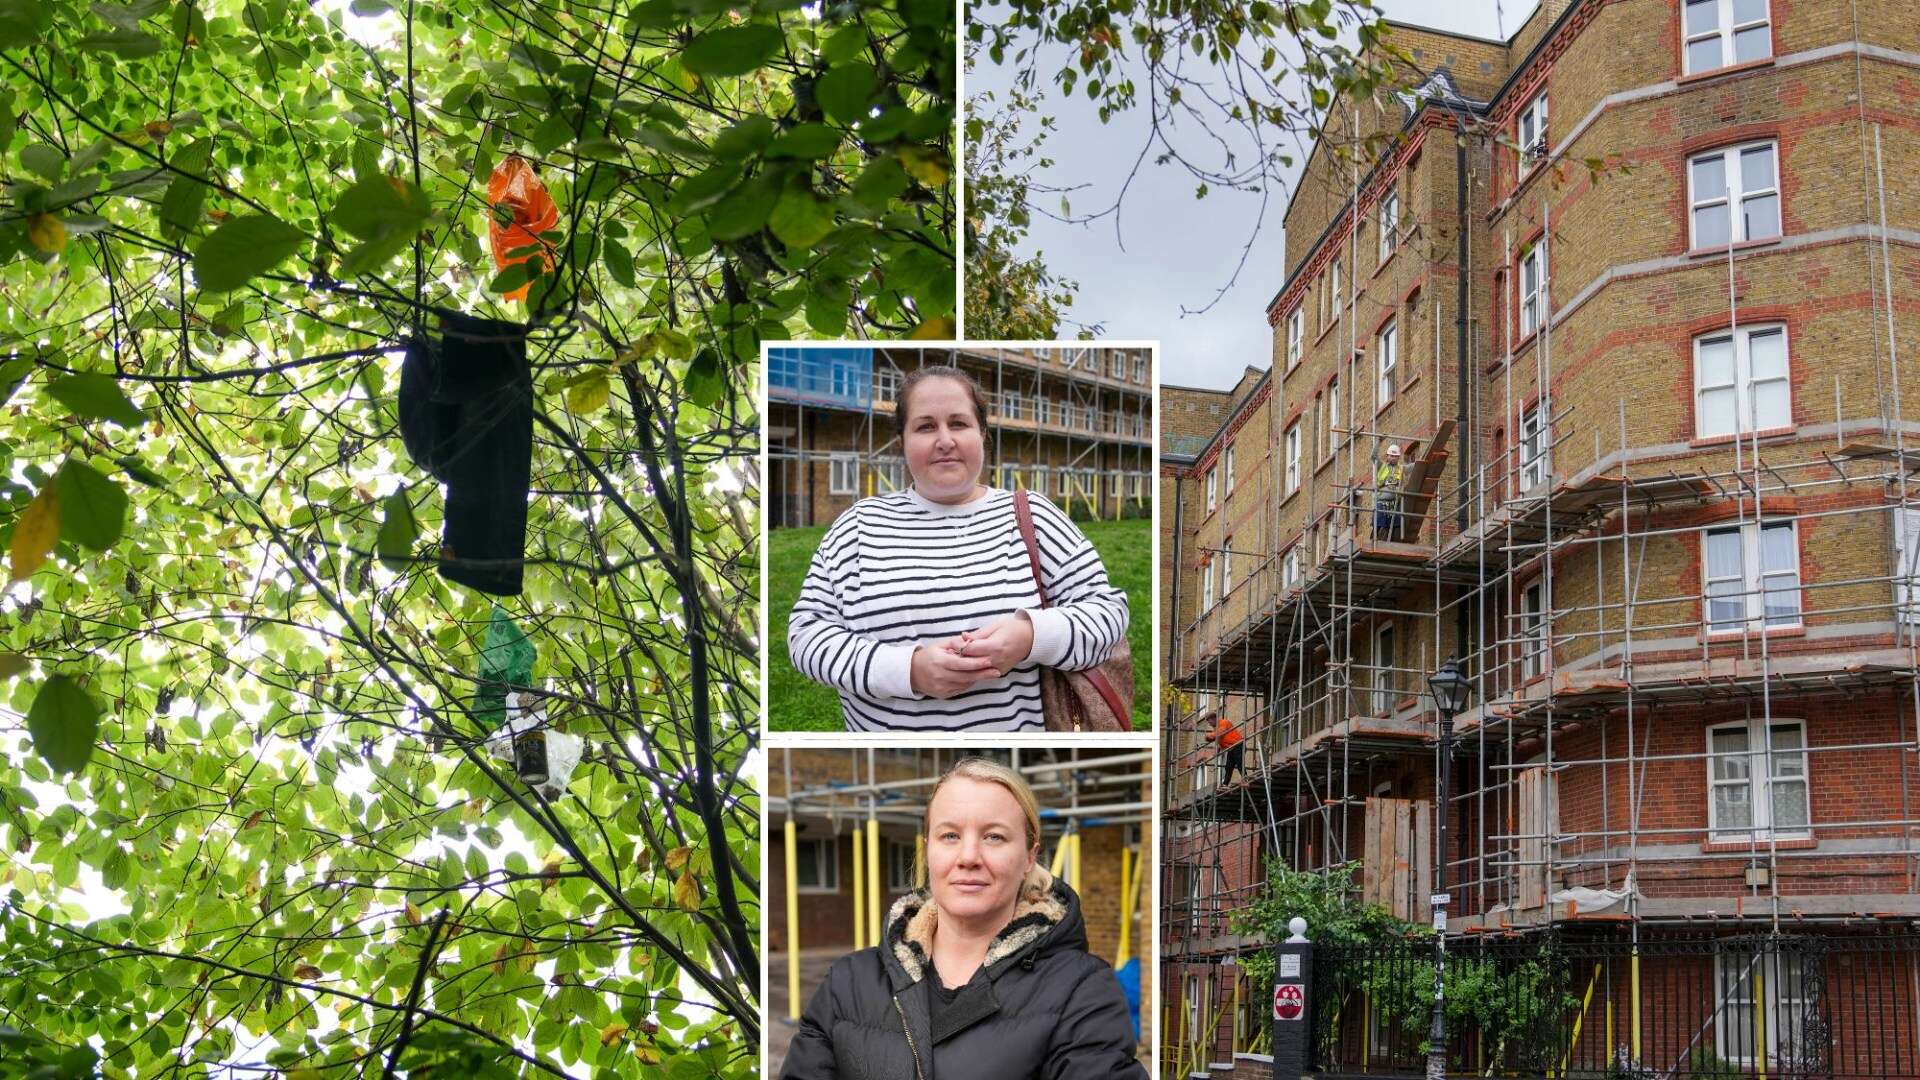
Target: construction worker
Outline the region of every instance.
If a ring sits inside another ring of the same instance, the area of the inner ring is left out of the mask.
[[[1398,444],[1389,444],[1385,460],[1376,469],[1374,480],[1374,537],[1379,540],[1399,540],[1401,490],[1404,479],[1404,468],[1401,462],[1402,451]]]
[[[1217,719],[1214,729],[1205,736],[1206,741],[1218,745],[1217,754],[1223,754],[1224,773],[1221,782],[1223,787],[1230,783],[1233,773],[1238,770],[1244,773],[1242,736],[1237,727],[1222,714]]]

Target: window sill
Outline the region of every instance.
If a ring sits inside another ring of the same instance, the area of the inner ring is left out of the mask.
[[[1344,312],[1336,310],[1330,313],[1328,324],[1317,331],[1312,344],[1316,347],[1334,330],[1339,326],[1340,317]]]
[[[1702,843],[1702,854],[1730,853],[1754,850],[1812,850],[1817,848],[1818,840],[1812,837],[1798,837],[1773,839],[1763,836],[1757,836],[1750,840],[1724,840]]]
[[[1770,56],[1760,59],[1747,61],[1678,77],[1675,81],[1676,86],[1685,86],[1714,79],[1773,66],[1775,62],[1775,57]]]
[[[1769,627],[1763,631],[1751,630],[1723,630],[1706,632],[1702,637],[1707,644],[1730,643],[1753,637],[1762,636],[1771,639],[1804,637],[1806,633],[1805,623],[1788,626]]]
[[[1735,440],[1768,439],[1794,435],[1797,431],[1797,425],[1761,429],[1756,432],[1744,432],[1702,437],[1697,437],[1688,444],[1692,448],[1699,448],[1734,444]]]
[[[1405,246],[1403,242],[1396,242],[1395,246],[1386,253],[1385,257],[1380,259],[1370,278],[1378,278],[1392,263],[1401,248]]]
[[[1734,253],[1778,245],[1783,241],[1783,236],[1775,236],[1756,240],[1742,241],[1731,246]],[[1722,245],[1705,248],[1692,248],[1685,253],[1685,258],[1699,260],[1712,256],[1725,257],[1729,249]]]
[[[1537,327],[1516,338],[1511,354],[1516,356],[1531,346],[1539,335],[1540,329]]]

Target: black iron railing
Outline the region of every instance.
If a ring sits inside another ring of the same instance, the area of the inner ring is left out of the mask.
[[[1640,942],[1559,938],[1463,940],[1448,947],[1447,988],[1450,1071],[1458,1075],[1668,1080],[1920,1078],[1920,935],[1810,934],[1664,938]],[[1312,1021],[1314,1066],[1323,1076],[1424,1074],[1432,1002],[1432,948],[1429,940],[1360,947],[1324,946],[1316,950]]]

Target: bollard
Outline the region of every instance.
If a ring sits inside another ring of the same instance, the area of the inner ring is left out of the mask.
[[[1310,1067],[1312,945],[1305,936],[1306,920],[1295,916],[1289,923],[1290,937],[1276,948],[1273,1000],[1272,1074],[1275,1080],[1298,1080]]]

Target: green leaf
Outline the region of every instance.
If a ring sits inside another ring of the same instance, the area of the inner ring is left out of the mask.
[[[75,773],[84,768],[91,756],[98,733],[99,708],[92,698],[74,679],[64,675],[56,675],[49,678],[38,691],[28,716],[28,729],[36,753],[58,773]]]
[[[710,234],[717,241],[736,240],[759,231],[766,223],[772,208],[770,185],[764,182],[764,178],[756,178],[721,200],[710,209],[707,216]]]
[[[586,374],[572,381],[567,390],[566,399],[568,411],[576,415],[585,415],[603,410],[610,401],[610,385],[606,372],[598,371]]]
[[[842,134],[829,126],[817,123],[807,123],[798,125],[779,136],[766,148],[765,155],[768,159],[788,158],[814,160],[830,157],[842,140]]]
[[[817,102],[829,118],[848,125],[866,118],[871,101],[878,87],[878,76],[872,65],[861,63],[850,63],[830,69],[815,82],[814,93]]]
[[[775,132],[773,120],[765,116],[749,116],[741,120],[715,137],[712,146],[713,156],[728,160],[740,160],[759,153],[772,138]]]
[[[86,419],[106,419],[126,427],[134,427],[144,422],[145,414],[122,392],[117,381],[108,375],[96,373],[79,373],[61,376],[48,385],[47,393],[74,413]]]
[[[51,25],[53,6],[43,0],[0,0],[0,49],[44,44],[44,38]]]
[[[618,241],[606,240],[603,247],[602,259],[611,277],[619,284],[628,288],[635,287],[635,273],[631,254]]]
[[[718,354],[712,348],[701,351],[689,367],[682,386],[689,402],[710,409],[716,405],[725,391],[725,381]]]
[[[413,546],[420,532],[404,487],[388,496],[384,502],[384,518],[377,535],[376,546],[382,565],[396,572],[404,571],[412,560]]]
[[[833,231],[834,221],[831,207],[805,188],[787,188],[773,207],[767,223],[769,230],[789,248],[809,248]]]
[[[382,150],[381,144],[375,140],[364,136],[360,136],[355,139],[352,154],[352,164],[356,178],[362,182],[381,175],[382,171],[380,165]]]
[[[229,219],[203,241],[193,257],[194,273],[202,289],[213,292],[223,292],[238,288],[256,276],[269,270],[297,252],[309,240],[305,233],[273,217],[265,215],[246,215]]]
[[[765,24],[745,24],[711,31],[694,38],[680,55],[682,65],[689,71],[705,77],[722,77],[743,75],[761,66],[779,50],[784,40],[783,32],[776,26]]]
[[[70,458],[63,464],[56,477],[60,511],[60,532],[62,538],[96,551],[106,551],[123,535],[129,500],[118,484],[83,462]]]
[[[176,176],[167,187],[159,211],[161,222],[179,236],[190,232],[199,224],[209,185],[193,177],[205,175],[210,162],[212,143],[203,139],[184,148],[173,156],[171,164],[189,175]]]
[[[159,39],[137,30],[122,29],[106,33],[97,33],[81,37],[74,43],[81,49],[105,51],[126,59],[139,59],[154,55],[161,50],[162,44]]]
[[[488,291],[497,294],[505,294],[513,291],[528,283],[536,273],[542,269],[542,262],[537,259],[530,259],[508,265],[493,278],[488,287]]]
[[[376,17],[393,10],[392,4],[387,0],[354,0],[350,5],[351,13],[364,18]]]
[[[676,215],[681,216],[703,209],[719,201],[740,179],[742,172],[739,162],[721,162],[686,179],[675,188],[668,209]]]
[[[330,220],[351,235],[364,239],[377,238],[396,230],[412,235],[431,217],[432,211],[426,195],[419,187],[398,177],[376,174],[359,180],[344,192],[331,211]]]
[[[34,143],[23,148],[19,154],[21,165],[52,183],[58,182],[63,174],[66,166],[66,156],[55,147],[44,143]]]

